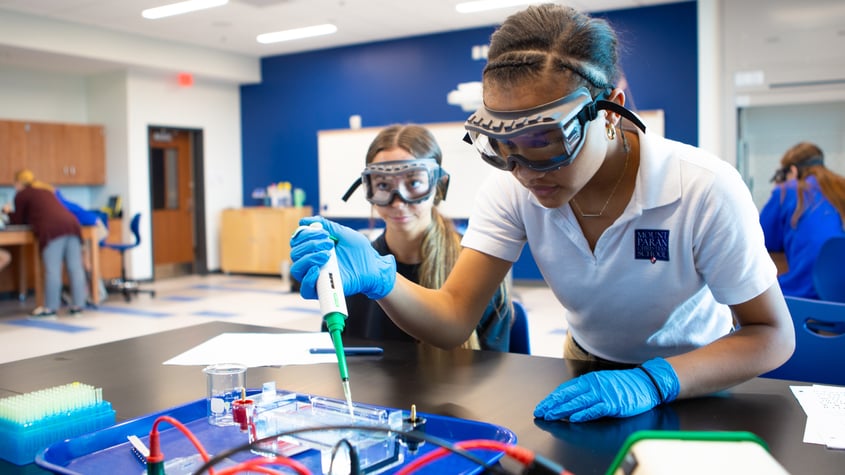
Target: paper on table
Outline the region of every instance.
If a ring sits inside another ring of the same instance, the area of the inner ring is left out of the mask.
[[[250,367],[315,364],[322,363],[337,363],[336,355],[330,354],[311,354],[309,349],[332,347],[331,336],[325,332],[315,332],[311,333],[223,333],[211,339],[162,363],[168,365],[208,365],[218,363],[239,363]]]
[[[807,443],[823,444],[830,448],[845,449],[845,387],[839,387],[823,385],[814,385],[812,386],[790,386],[791,390],[807,415],[807,421],[803,441]]]

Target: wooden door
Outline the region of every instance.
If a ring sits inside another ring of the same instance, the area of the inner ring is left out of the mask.
[[[150,130],[150,161],[152,204],[152,230],[154,263],[157,277],[174,273],[192,273],[195,253],[194,213],[193,190],[194,184],[190,131],[157,128]]]

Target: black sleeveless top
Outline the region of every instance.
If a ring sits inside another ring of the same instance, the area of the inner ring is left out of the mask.
[[[371,300],[361,294],[346,297],[349,316],[347,320],[344,335],[377,340],[387,340],[416,341],[406,333],[393,323],[376,301]],[[482,350],[508,351],[510,340],[510,330],[512,319],[512,310],[509,305],[500,312],[496,312],[496,303],[501,299],[499,289],[488,305],[476,329]],[[397,261],[397,272],[412,282],[419,283],[419,264],[408,265]],[[383,232],[377,239],[372,242],[373,247],[382,255],[391,254]]]

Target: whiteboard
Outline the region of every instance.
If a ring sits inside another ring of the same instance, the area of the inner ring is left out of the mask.
[[[332,218],[368,218],[373,215],[370,204],[365,198],[365,192],[362,186],[344,203],[341,198],[355,180],[359,180],[365,165],[366,154],[370,144],[384,127],[318,131],[318,151],[320,214]],[[438,207],[447,218],[458,219],[468,218],[474,202],[475,194],[490,173],[504,173],[485,163],[471,145],[463,141],[465,133],[464,122],[420,124],[432,132],[441,148],[443,156],[442,166],[451,176],[447,197]]]
[[[664,111],[661,109],[656,109],[654,110],[636,111],[636,113],[645,125],[648,134],[656,134],[661,136],[665,136],[665,120]],[[630,125],[630,122],[626,121],[626,125]]]

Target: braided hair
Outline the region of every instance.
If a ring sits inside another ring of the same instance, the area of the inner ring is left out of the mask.
[[[607,21],[581,13],[572,8],[553,4],[544,4],[530,7],[511,16],[492,34],[488,56],[488,62],[483,71],[483,82],[507,86],[540,76],[548,70],[562,72],[590,90],[592,97],[611,91],[621,75],[618,65],[618,40],[616,34]]]

